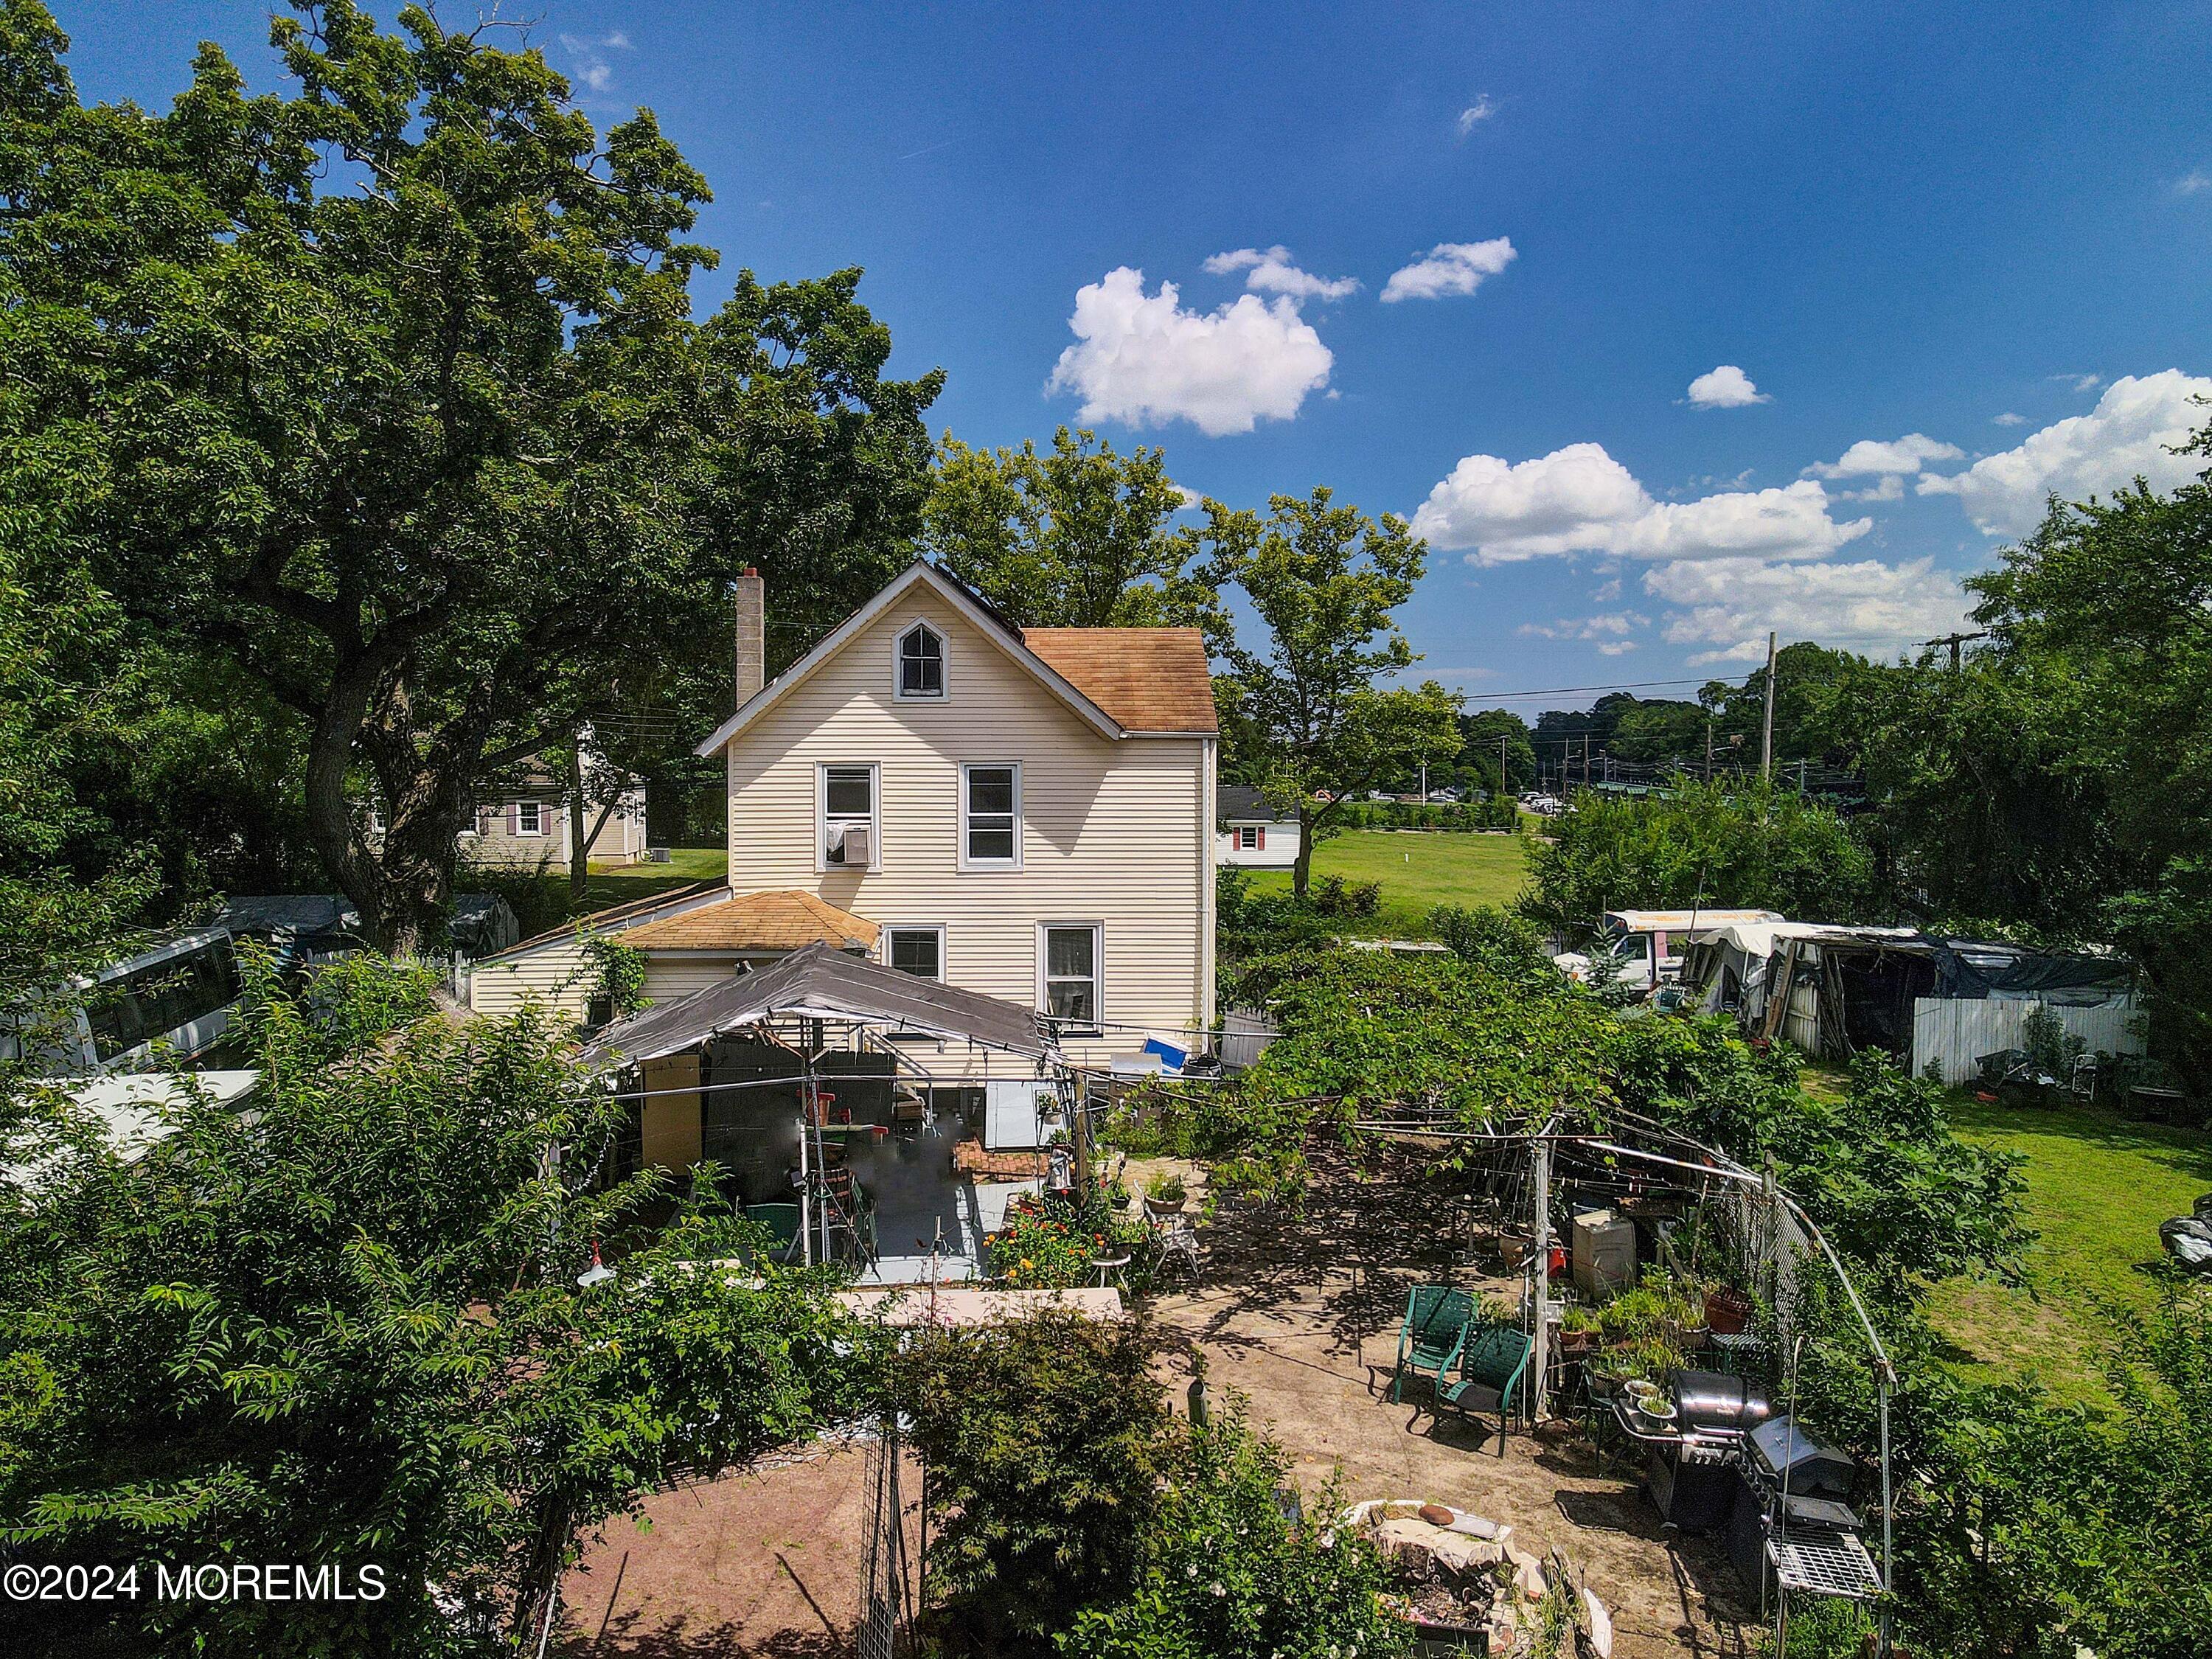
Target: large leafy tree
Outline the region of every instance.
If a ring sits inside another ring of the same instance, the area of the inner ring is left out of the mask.
[[[975,450],[947,434],[939,447],[935,480],[925,510],[923,544],[934,558],[1018,626],[1141,626],[1218,624],[1212,589],[1189,573],[1202,548],[1199,531],[1170,524],[1189,500],[1168,476],[1162,450],[1140,447],[1124,457],[1089,433],[1062,426],[1046,453],[1027,441],[1018,449]]]
[[[1239,730],[1259,750],[1264,786],[1272,799],[1297,814],[1302,833],[1293,873],[1293,892],[1305,896],[1316,842],[1334,830],[1351,797],[1429,762],[1449,761],[1462,749],[1457,698],[1433,681],[1407,689],[1382,684],[1417,660],[1394,620],[1423,574],[1427,545],[1394,514],[1373,520],[1322,487],[1306,497],[1273,495],[1267,515],[1212,507],[1207,581],[1241,590],[1264,634],[1264,642],[1249,646],[1241,636],[1222,639],[1218,652],[1229,665],[1224,696],[1234,704]]]
[[[325,969],[296,997],[252,975],[246,1045],[266,1079],[246,1113],[181,1098],[167,1114],[172,1137],[129,1164],[63,1099],[37,1099],[8,1146],[39,1178],[0,1186],[0,1248],[16,1266],[0,1284],[0,1528],[18,1561],[289,1563],[382,1570],[381,1600],[163,1600],[144,1582],[136,1599],[43,1609],[40,1622],[0,1638],[11,1654],[509,1653],[542,1627],[545,1594],[577,1539],[672,1479],[705,1474],[816,1432],[860,1395],[869,1351],[811,1269],[706,1270],[702,1258],[733,1258],[761,1241],[709,1198],[679,1203],[667,1228],[639,1233],[627,1218],[671,1195],[660,1173],[603,1186],[596,1178],[622,1108],[577,1089],[563,1044],[534,1022],[457,1024],[431,1011],[428,972],[366,954]],[[617,1261],[612,1280],[579,1284],[600,1239]]]
[[[40,429],[77,447],[100,580],[137,617],[251,675],[302,723],[306,825],[319,855],[384,943],[410,949],[436,932],[477,781],[565,737],[657,660],[725,634],[726,583],[740,566],[760,565],[778,589],[780,621],[805,629],[840,613],[891,569],[927,488],[926,408],[939,380],[884,380],[889,336],[855,299],[858,272],[769,286],[743,272],[720,313],[694,319],[689,285],[715,256],[686,238],[708,189],[644,111],[599,137],[540,54],[443,28],[424,7],[405,7],[398,35],[383,33],[349,0],[306,3],[272,27],[295,92],[249,97],[235,65],[208,46],[169,113],[80,105],[60,60],[65,43],[37,0],[7,0],[0,10],[0,265],[18,300],[9,325],[35,337]],[[368,836],[362,792],[383,811],[386,834]]]

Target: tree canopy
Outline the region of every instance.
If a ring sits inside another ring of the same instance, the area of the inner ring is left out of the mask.
[[[1302,833],[1292,880],[1297,896],[1308,891],[1312,848],[1340,817],[1347,797],[1399,776],[1425,759],[1449,760],[1461,750],[1457,697],[1432,681],[1411,689],[1385,684],[1417,660],[1395,622],[1425,568],[1426,545],[1393,514],[1371,520],[1351,505],[1337,506],[1325,486],[1306,497],[1273,495],[1267,515],[1223,509],[1213,514],[1208,580],[1242,590],[1266,635],[1261,645],[1226,638],[1218,650],[1229,666],[1222,692],[1244,740],[1258,750],[1257,766],[1270,799],[1298,815]]]
[[[271,28],[295,89],[250,96],[234,64],[210,46],[168,113],[80,105],[61,60],[66,42],[35,0],[0,8],[0,276],[4,350],[33,376],[15,428],[68,470],[96,576],[132,616],[252,678],[301,725],[306,826],[322,861],[383,942],[410,947],[434,933],[478,778],[568,735],[629,678],[666,659],[670,616],[715,617],[738,568],[758,564],[799,605],[840,615],[892,568],[927,491],[926,408],[939,380],[884,380],[889,336],[855,298],[859,272],[771,285],[740,272],[728,302],[705,322],[690,315],[690,279],[716,256],[686,238],[708,189],[644,111],[599,137],[537,50],[507,51],[408,6],[398,35],[380,33],[349,0],[305,4]],[[366,832],[367,805],[382,809],[383,836]]]
[[[1163,450],[1140,447],[1124,457],[1089,433],[1061,426],[1044,453],[1026,440],[1018,449],[977,450],[947,434],[939,447],[934,482],[924,509],[922,547],[1016,626],[1220,626],[1213,592],[1189,570],[1201,551],[1201,535],[1194,526],[1170,527],[1171,517],[1193,503],[1167,474]]]

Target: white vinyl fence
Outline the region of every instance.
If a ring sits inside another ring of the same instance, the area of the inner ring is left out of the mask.
[[[2033,1010],[2045,1006],[2069,1033],[2083,1038],[2089,1053],[2143,1054],[2145,1042],[2134,1029],[2138,1015],[2133,999],[2109,1006],[2078,1007],[1991,997],[1979,1000],[1915,999],[1911,1065],[1913,1073],[1922,1074],[1932,1060],[1940,1066],[1942,1080],[1954,1085],[1974,1079],[1978,1057],[2003,1049],[2025,1047],[2026,1022]]]

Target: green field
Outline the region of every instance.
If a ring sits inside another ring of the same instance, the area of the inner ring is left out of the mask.
[[[2157,1224],[2189,1211],[2195,1197],[2212,1189],[2212,1133],[2125,1121],[2106,1113],[2072,1109],[2023,1109],[1984,1104],[1962,1095],[1953,1103],[1953,1122],[1963,1136],[2024,1155],[2027,1218],[2039,1236],[2026,1258],[2026,1289],[1955,1280],[1937,1287],[1930,1307],[1941,1331],[1960,1349],[1962,1369],[1986,1378],[2035,1376],[2064,1398],[2094,1401],[2104,1394],[2095,1360],[2105,1339],[2138,1321],[2155,1304],[2159,1286],[2144,1267],[2162,1259]]]
[[[1322,842],[1314,852],[1313,874],[1382,884],[1382,911],[1359,930],[1394,937],[1426,937],[1428,912],[1437,905],[1504,905],[1517,896],[1526,883],[1526,838],[1517,835],[1358,830]],[[1288,892],[1291,880],[1289,872],[1254,872],[1255,890]]]

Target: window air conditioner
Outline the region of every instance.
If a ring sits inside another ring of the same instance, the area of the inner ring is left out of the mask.
[[[872,864],[872,826],[866,823],[847,824],[839,837],[837,844],[844,863],[848,866],[863,866]]]

